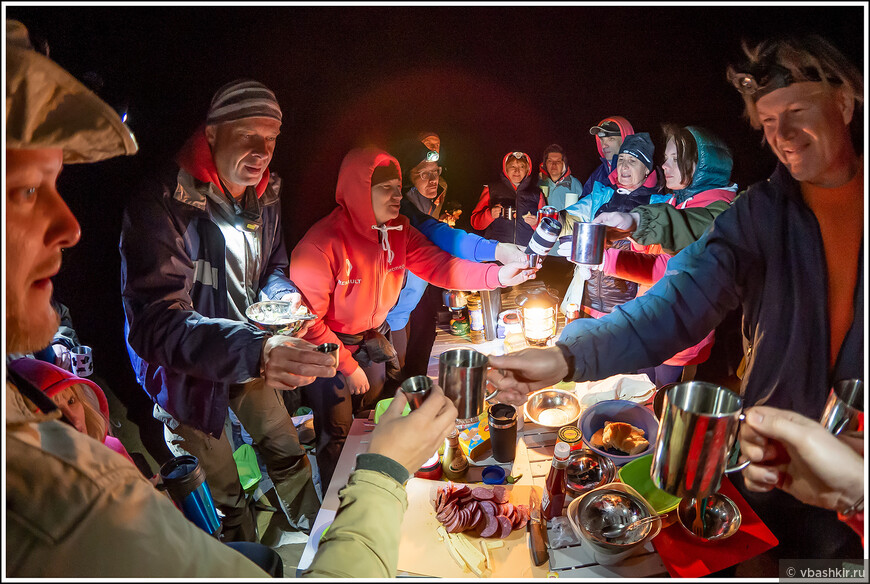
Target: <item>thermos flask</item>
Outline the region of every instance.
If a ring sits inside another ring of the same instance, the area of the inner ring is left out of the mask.
[[[173,458],[160,467],[160,474],[164,487],[176,505],[188,519],[209,534],[218,537],[221,527],[221,523],[209,488],[205,478],[205,474],[201,467],[197,458],[191,455],[181,455]]]

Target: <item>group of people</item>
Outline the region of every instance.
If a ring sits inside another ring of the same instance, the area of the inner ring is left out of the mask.
[[[520,151],[504,156],[504,181],[486,186],[471,221],[484,237],[454,229],[440,219],[444,192],[438,136],[430,133],[388,148],[354,148],[342,161],[335,193],[337,208],[310,228],[288,255],[282,236],[280,179],[269,170],[283,114],[274,92],[256,81],[240,80],[217,89],[202,126],[186,142],[173,164],[131,197],[124,214],[119,250],[126,339],[133,369],[177,451],[197,455],[222,516],[224,542],[257,542],[257,527],[238,477],[225,422],[230,409],[254,439],[281,504],[273,520],[307,532],[319,507],[310,465],[281,395],[298,390],[314,411],[317,463],[325,491],[355,412],[370,407],[381,397],[394,397],[340,495],[340,509],[305,576],[323,577],[395,577],[401,519],[408,502],[402,485],[443,442],[458,415],[437,385],[421,407],[402,417],[405,398],[395,389],[413,362],[410,323],[429,288],[494,289],[533,279],[518,233],[531,234],[537,208],[578,188],[559,146],[545,152],[546,196],[531,174],[531,158]],[[811,38],[803,43],[765,42],[733,76],[751,118],[781,161],[773,176],[735,199],[729,150],[702,128],[666,128],[664,177],[669,193],[656,203],[652,140],[621,118],[607,118],[592,129],[603,161],[564,215],[609,224],[616,242],[597,274],[574,272],[591,291],[588,308],[602,313],[567,326],[556,347],[491,358],[490,380],[507,400],[521,405],[530,391],[564,380],[591,380],[668,363],[690,348],[698,355],[725,311],[742,304],[747,347],[742,392],[748,406],[760,404],[740,438],[751,464],[743,491],[780,540],[785,557],[860,557],[860,541],[836,516],[863,523],[863,480],[827,466],[799,436],[811,434],[820,446],[841,441],[824,432],[796,432],[788,424],[813,426],[833,379],[862,378],[863,328],[862,210],[863,164],[847,132],[864,87],[858,71],[824,40]],[[57,384],[6,359],[6,457],[7,573],[12,576],[169,577],[263,577],[266,572],[237,551],[193,526],[99,430],[91,431],[50,387]],[[50,279],[61,267],[61,251],[76,244],[81,229],[55,186],[63,164],[86,163],[137,152],[135,139],[113,110],[55,63],[32,48],[23,24],[7,20],[6,169],[7,355],[37,351],[49,345],[59,326]],[[248,321],[244,309],[260,300],[282,300],[305,307],[318,317],[293,335],[270,335]],[[627,279],[648,290],[635,300],[607,304],[606,277]],[[862,461],[861,443],[829,449],[851,470]],[[339,345],[338,359],[312,349],[324,341]],[[819,538],[799,539],[795,523],[804,521]],[[758,495],[777,486],[817,509],[776,492]],[[772,455],[784,449],[791,455],[786,463]],[[514,225],[502,214],[512,206]]]

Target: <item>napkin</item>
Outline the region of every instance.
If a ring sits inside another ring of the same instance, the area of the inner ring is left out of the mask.
[[[652,542],[662,561],[671,576],[677,578],[698,578],[724,569],[761,554],[777,545],[779,541],[751,508],[727,477],[723,477],[719,492],[734,501],[741,513],[741,526],[737,533],[726,539],[713,543],[702,543],[687,533],[678,521],[661,531]]]
[[[655,384],[651,382],[646,374],[636,374],[628,375],[618,374],[599,381],[577,383],[575,392],[580,400],[581,406],[585,408],[601,401],[618,399],[642,403],[648,400],[654,393],[656,388]]]

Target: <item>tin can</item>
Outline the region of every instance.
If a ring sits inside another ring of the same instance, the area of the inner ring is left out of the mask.
[[[538,224],[539,225],[544,217],[548,217],[554,220],[559,220],[559,212],[557,208],[552,206],[544,206],[537,211],[536,228]]]
[[[574,303],[569,303],[566,307],[564,314],[565,318],[565,323],[566,325],[580,317],[580,310],[578,305]]]
[[[565,426],[559,429],[557,433],[557,439],[569,445],[571,451],[579,450],[583,448],[582,435],[578,427],[571,425]]]

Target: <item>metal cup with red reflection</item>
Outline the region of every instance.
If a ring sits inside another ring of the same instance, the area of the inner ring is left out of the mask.
[[[541,222],[544,217],[548,217],[554,220],[559,220],[559,212],[557,208],[552,206],[544,206],[537,211],[536,228]]]

